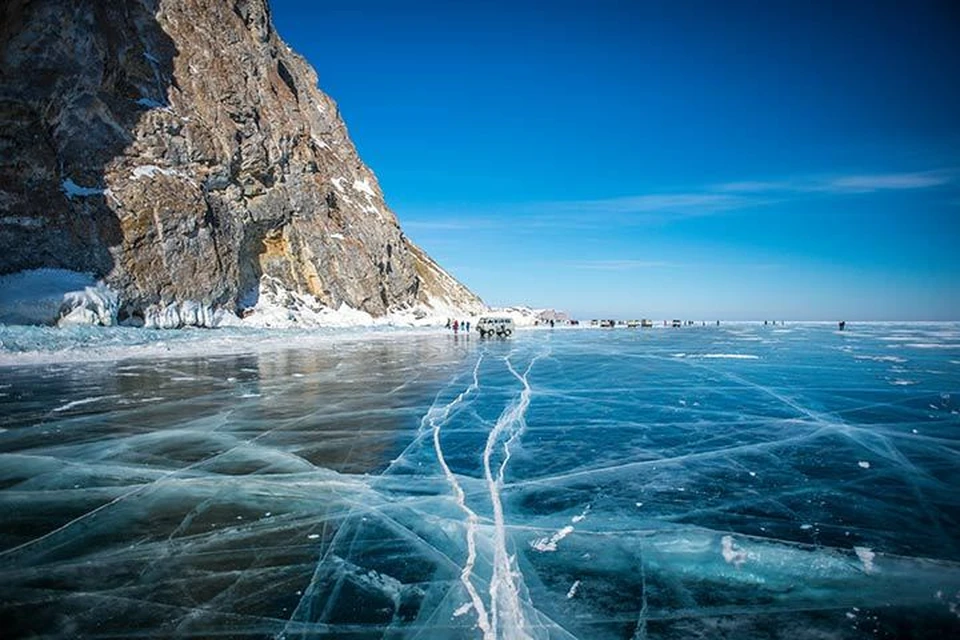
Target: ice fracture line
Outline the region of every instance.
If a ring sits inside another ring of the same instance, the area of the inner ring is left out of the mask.
[[[522,430],[525,414],[530,402],[531,388],[528,381],[529,372],[540,356],[534,358],[521,376],[515,369],[508,357],[504,360],[510,372],[524,386],[517,400],[506,407],[488,436],[483,455],[484,474],[494,513],[494,555],[493,574],[490,582],[491,628],[494,637],[517,638],[529,638],[520,605],[519,590],[515,579],[519,574],[519,569],[514,570],[514,561],[507,552],[505,521],[501,497],[505,469],[510,457],[509,445]],[[491,457],[501,435],[508,431],[513,433],[504,446],[504,457],[500,464],[495,479],[491,465]]]
[[[460,579],[468,593],[473,607],[477,613],[478,625],[482,632],[485,640],[491,640],[495,637],[491,628],[485,605],[472,581],[472,574],[477,555],[476,548],[476,536],[479,520],[477,514],[465,503],[465,494],[455,475],[449,467],[444,456],[440,439],[441,429],[449,417],[451,410],[462,402],[464,398],[479,388],[479,370],[483,357],[482,353],[476,363],[473,373],[473,381],[469,387],[441,410],[430,409],[426,417],[432,429],[434,447],[438,461],[448,482],[453,490],[457,503],[467,516],[467,559],[461,571]]]

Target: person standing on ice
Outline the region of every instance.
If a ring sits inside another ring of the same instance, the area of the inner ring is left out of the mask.
[[[453,332],[456,334],[458,331],[459,325],[458,321],[454,318],[452,325]]]

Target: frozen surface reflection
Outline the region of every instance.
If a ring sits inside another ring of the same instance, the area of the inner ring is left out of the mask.
[[[700,327],[677,330],[523,332],[511,341],[454,340],[452,335],[398,336],[244,355],[2,368],[0,454],[0,622],[16,636],[374,638],[939,638],[960,634],[960,463],[960,326],[950,325],[873,325],[840,333],[825,325]]]

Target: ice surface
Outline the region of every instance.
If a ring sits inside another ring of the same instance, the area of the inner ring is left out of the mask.
[[[495,342],[437,332],[285,333],[279,338],[242,328],[163,333],[129,329],[42,329],[0,335],[9,358],[28,362],[51,340],[100,351],[105,340],[123,359],[0,366],[0,626],[13,636],[111,637],[668,638],[941,638],[960,634],[960,505],[955,497],[960,478],[960,348],[911,346],[960,343],[959,325],[853,325],[843,332],[812,323],[775,331],[757,324],[656,330],[529,331]],[[756,358],[674,357],[678,354],[751,354]],[[152,358],[162,342],[181,357]],[[911,386],[890,385],[899,375],[917,381]]]

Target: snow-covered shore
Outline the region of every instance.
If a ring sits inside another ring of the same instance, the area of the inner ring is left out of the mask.
[[[265,278],[254,298],[240,315],[190,301],[148,308],[141,317],[119,319],[120,295],[88,274],[56,269],[39,269],[0,277],[0,366],[9,366],[65,362],[228,354],[313,346],[355,339],[393,339],[404,336],[452,334],[447,322],[469,323],[472,329],[482,315],[510,316],[520,329],[535,327],[557,313],[525,307],[459,309],[437,300],[377,317],[345,305],[335,309],[324,306],[311,296],[287,290]]]

